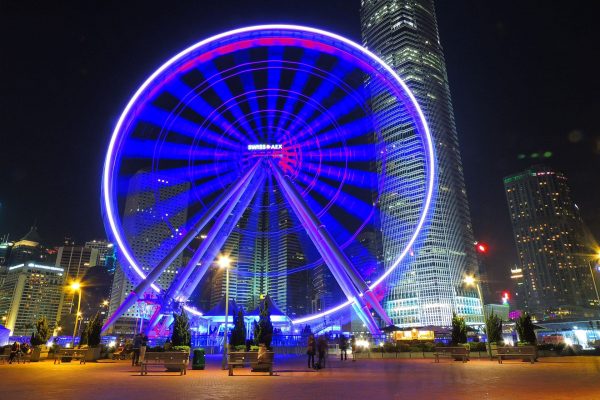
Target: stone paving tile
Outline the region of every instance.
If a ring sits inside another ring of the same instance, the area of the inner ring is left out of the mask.
[[[600,400],[600,357],[579,357],[545,358],[534,365],[519,361],[507,361],[503,365],[487,360],[473,360],[466,364],[445,360],[436,365],[432,360],[378,359],[340,362],[332,357],[329,368],[319,371],[308,370],[305,366],[303,357],[283,356],[276,358],[276,376],[250,373],[248,368],[236,370],[239,376],[230,377],[220,369],[220,357],[209,355],[207,371],[188,371],[187,377],[158,370],[147,376],[139,376],[139,368],[132,368],[128,362],[103,362],[81,365],[77,363],[53,365],[51,361],[21,365],[0,365],[0,399],[115,399],[126,400],[149,399],[179,400],[196,399],[242,399],[246,400],[283,399],[359,399],[363,400],[388,399],[570,399]]]

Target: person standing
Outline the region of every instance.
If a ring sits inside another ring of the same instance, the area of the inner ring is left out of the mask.
[[[356,339],[354,335],[352,335],[350,340],[350,344],[352,353],[352,361],[355,362],[356,360]]]
[[[133,349],[132,362],[132,366],[136,366],[139,365],[140,353],[141,346],[142,342],[142,338],[140,334],[139,333],[134,336],[133,341]]]
[[[343,333],[342,335],[341,333],[339,341],[340,351],[340,360],[342,361],[347,360],[347,352],[348,342],[346,337]]]
[[[325,368],[326,366],[326,361],[328,349],[328,342],[326,337],[324,334],[319,336],[317,343],[318,359],[318,368]]]
[[[313,334],[310,334],[308,340],[307,347],[307,351],[306,351],[308,358],[308,368],[315,368],[315,360],[316,346],[316,342],[315,338]]]
[[[147,349],[148,339],[147,335],[144,333],[142,333],[141,336],[141,342],[140,351],[139,362],[143,362],[144,360],[146,349]]]

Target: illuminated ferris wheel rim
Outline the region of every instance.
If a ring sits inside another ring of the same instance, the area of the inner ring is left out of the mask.
[[[426,192],[418,222],[407,244],[391,266],[377,279],[369,285],[369,289],[374,289],[384,281],[399,265],[406,256],[416,241],[424,225],[431,207],[435,190],[436,169],[434,148],[430,130],[423,113],[413,94],[401,78],[382,60],[373,53],[354,42],[339,35],[323,30],[305,26],[282,24],[268,24],[251,26],[220,33],[197,43],[185,49],[170,59],[149,76],[130,99],[120,116],[112,133],[107,152],[103,169],[102,184],[102,205],[105,218],[113,238],[119,247],[121,254],[133,269],[140,279],[145,280],[147,276],[138,265],[127,244],[124,233],[120,226],[120,221],[113,198],[113,177],[118,160],[116,146],[121,139],[122,129],[128,118],[132,109],[140,98],[160,75],[187,55],[201,47],[231,36],[253,32],[277,30],[295,32],[301,34],[311,33],[341,42],[365,56],[376,64],[384,69],[399,87],[402,94],[407,96],[416,114],[417,130],[425,144],[426,170]],[[336,312],[353,303],[357,299],[352,299],[322,312],[293,320],[295,324],[308,322]],[[197,315],[202,314],[192,307],[186,306],[186,310]],[[160,293],[161,289],[152,282],[151,287],[155,292]]]

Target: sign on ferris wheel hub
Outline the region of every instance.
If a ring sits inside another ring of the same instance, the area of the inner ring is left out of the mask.
[[[125,273],[136,288],[104,325],[105,330],[149,288],[167,299],[160,305],[166,311],[172,302],[188,299],[233,231],[248,240],[259,238],[275,241],[288,234],[312,245],[304,265],[294,266],[289,274],[326,264],[347,300],[315,314],[296,317],[292,322],[298,324],[321,318],[351,305],[361,318],[372,324],[371,307],[388,321],[373,291],[401,264],[421,234],[434,198],[436,177],[434,146],[424,115],[410,90],[392,69],[367,49],[341,36],[320,29],[278,24],[246,27],[218,34],[187,48],[159,67],[137,90],[124,109],[112,133],[105,160],[102,179],[102,207],[107,230],[118,247]],[[372,225],[376,214],[383,212],[370,197],[373,192],[380,196],[393,184],[420,188],[416,192],[397,193],[418,210],[418,216],[411,221],[397,220],[411,231],[392,263],[388,263],[384,271],[374,272],[352,261],[349,254],[361,249],[355,238]],[[258,229],[255,222],[265,213],[277,214],[283,209],[295,223],[286,228]],[[158,277],[184,252],[192,252],[191,262],[180,269],[169,287],[158,287]],[[130,240],[144,233],[165,230],[173,232],[152,250],[142,250]],[[390,110],[405,119],[405,134],[393,149],[383,135],[396,127],[385,117]],[[133,216],[124,210],[127,196],[152,196],[154,204]],[[418,180],[402,182],[393,167],[405,158],[418,167]],[[281,271],[253,271],[273,279],[286,279]],[[155,178],[152,186],[139,177],[145,172]],[[125,214],[142,222],[135,226],[121,217]],[[202,235],[203,242],[193,250],[194,239]],[[185,307],[190,313],[202,314],[192,307]],[[277,195],[270,194],[275,186],[281,188]],[[239,273],[243,273],[243,260],[239,260]],[[388,166],[390,154],[395,162]]]

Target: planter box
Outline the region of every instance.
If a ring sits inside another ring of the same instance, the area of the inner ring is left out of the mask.
[[[85,359],[86,362],[90,361],[94,362],[98,360],[100,357],[101,348],[99,346],[97,347],[88,348],[86,352]]]
[[[38,362],[43,359],[47,359],[48,357],[48,350],[47,346],[40,346],[32,349],[32,351],[30,361],[33,362]]]

